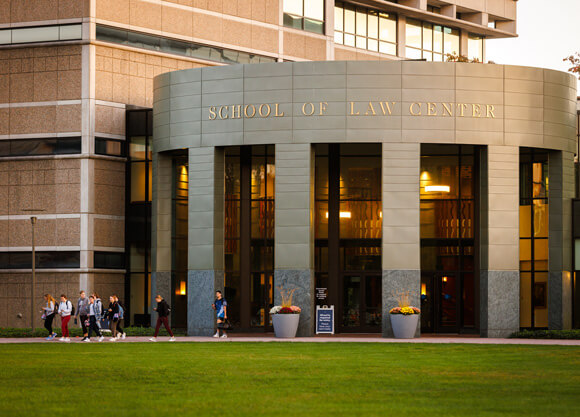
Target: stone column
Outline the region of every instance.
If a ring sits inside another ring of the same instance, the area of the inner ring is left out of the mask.
[[[152,308],[156,306],[155,296],[158,294],[162,295],[166,300],[171,300],[171,239],[172,207],[172,160],[171,156],[160,153],[154,153],[152,163],[153,174],[152,193],[152,224],[151,295],[149,314],[151,314],[151,324],[155,325],[157,318]]]
[[[519,329],[520,279],[519,268],[519,146],[488,146],[487,170],[481,174],[487,180],[487,208],[482,204],[482,213],[487,212],[487,218],[481,223],[487,222],[487,230],[482,232],[489,242],[482,260],[480,271],[480,331],[482,337],[505,337]],[[481,239],[484,245],[485,237]]]
[[[383,337],[393,337],[390,319],[388,313],[391,308],[398,306],[398,296],[403,292],[411,292],[410,302],[413,306],[420,307],[420,191],[419,187],[420,165],[420,143],[383,143],[382,152],[382,196],[383,214],[382,259],[383,268],[382,279],[383,320],[382,325]],[[420,336],[420,321],[417,328],[416,336]]]
[[[571,328],[572,307],[571,298],[571,270],[572,266],[571,239],[571,200],[574,196],[574,169],[573,154],[569,152],[551,151],[549,155],[549,162],[548,166],[549,174],[549,262],[548,293],[548,324],[550,329],[556,329]]]
[[[224,282],[223,264],[224,260],[223,226],[224,188],[224,154],[223,149],[212,147],[189,148],[188,252],[188,285],[187,289],[188,309],[187,315],[188,329],[188,335],[197,336],[211,336],[215,329],[215,317],[211,305],[215,298],[215,291],[219,289],[223,292]]]
[[[312,336],[314,332],[314,274],[313,270],[314,242],[313,230],[314,208],[314,155],[310,144],[276,144],[275,209],[275,265],[274,282],[275,304],[279,305],[281,301],[279,287],[285,290],[296,289],[293,299],[293,304],[299,306],[302,310],[297,336]]]

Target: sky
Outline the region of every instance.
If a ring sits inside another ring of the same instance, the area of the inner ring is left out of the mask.
[[[517,6],[517,38],[486,40],[486,58],[498,64],[507,64],[540,67],[566,71],[571,65],[561,60],[575,52],[580,52],[580,0],[519,0]],[[578,86],[580,96],[580,80]]]

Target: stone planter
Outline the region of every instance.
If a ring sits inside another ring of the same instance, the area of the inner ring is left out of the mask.
[[[416,330],[419,317],[419,314],[406,315],[400,314],[390,314],[391,323],[395,339],[396,338],[402,338],[407,339],[414,338]]]
[[[300,314],[272,314],[272,320],[275,333],[275,336],[279,338],[295,338],[298,327],[300,316]]]

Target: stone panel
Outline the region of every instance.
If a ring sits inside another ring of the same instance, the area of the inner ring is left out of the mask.
[[[420,306],[420,297],[421,275],[419,270],[407,269],[409,270],[383,270],[382,275],[382,310],[383,314],[382,325],[382,331],[383,337],[394,337],[390,319],[388,312],[394,307],[398,307],[400,297],[405,294],[410,294],[409,300],[410,306]],[[420,321],[419,319],[415,336],[420,337]]]
[[[214,334],[215,330],[216,316],[211,306],[215,298],[215,290],[219,290],[223,291],[224,283],[224,276],[223,271],[209,270],[189,270],[188,275],[188,327],[187,331],[189,336],[210,336]]]
[[[481,290],[480,294],[481,318],[480,331],[482,337],[507,337],[512,333],[519,330],[520,320],[519,314],[520,280],[520,276],[519,271],[506,271],[482,270],[480,274],[480,282]]]
[[[314,310],[315,306],[314,293],[314,270],[286,270],[276,269],[274,275],[274,305],[280,305],[282,301],[280,290],[284,291],[295,290],[293,294],[292,304],[301,308],[300,318],[297,336],[302,337],[314,336],[315,326]]]

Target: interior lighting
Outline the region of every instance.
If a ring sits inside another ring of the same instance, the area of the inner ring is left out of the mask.
[[[350,219],[351,217],[351,212],[345,212],[341,211],[339,215],[340,218],[346,218]],[[328,219],[329,218],[329,214],[327,211],[324,216]]]
[[[421,286],[421,294],[422,296],[426,296],[427,294],[426,288],[426,284],[424,283],[422,283]]]
[[[445,275],[443,278],[442,276],[442,281],[445,282],[447,282],[447,278]]]
[[[180,281],[180,285],[179,287],[176,291],[176,295],[186,295],[186,282],[184,281]]]
[[[450,191],[450,186],[444,185],[434,185],[430,186],[425,186],[425,192],[442,192],[449,193]]]

